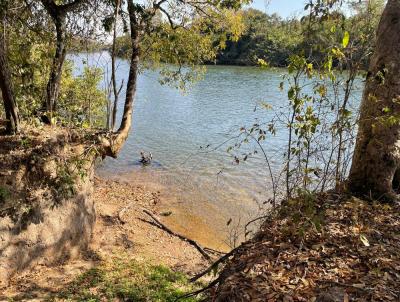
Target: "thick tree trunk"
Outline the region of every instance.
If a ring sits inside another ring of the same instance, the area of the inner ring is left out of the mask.
[[[18,133],[20,129],[20,121],[18,109],[15,101],[12,88],[11,79],[6,57],[5,48],[4,37],[0,32],[0,87],[7,121],[6,124],[6,130],[8,134]]]
[[[400,0],[388,0],[378,28],[376,48],[371,60],[361,106],[358,136],[348,183],[349,190],[354,194],[363,197],[385,200],[392,200],[397,196],[393,187],[396,173],[400,166]]]
[[[116,158],[123,146],[129,134],[132,123],[133,105],[136,93],[137,83],[137,79],[139,64],[140,42],[140,25],[135,7],[131,0],[128,3],[128,8],[130,23],[130,31],[132,51],[130,66],[129,76],[127,84],[126,95],[123,114],[120,126],[116,133],[112,135],[111,139],[102,143],[105,150],[105,155]]]

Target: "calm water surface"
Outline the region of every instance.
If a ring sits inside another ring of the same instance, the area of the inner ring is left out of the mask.
[[[264,159],[260,155],[256,155],[243,164],[237,165],[226,151],[228,147],[235,144],[234,139],[224,143],[238,134],[240,127],[252,125],[256,119],[265,121],[272,117],[273,111],[255,109],[263,101],[270,103],[275,108],[283,106],[287,103],[287,93],[280,91],[279,86],[284,70],[264,70],[253,67],[209,66],[204,78],[185,94],[173,88],[159,84],[157,72],[147,71],[139,76],[138,89],[134,107],[133,127],[128,140],[118,159],[107,158],[97,170],[100,175],[106,177],[118,177],[143,182],[160,184],[172,190],[176,202],[189,207],[207,220],[212,220],[211,216],[204,213],[199,204],[206,205],[219,212],[224,219],[231,217],[244,221],[258,212],[260,206],[271,194],[268,184],[268,173]],[[276,170],[283,157],[283,147],[286,142],[285,129],[274,138],[263,143],[266,149],[276,154],[272,160],[273,166]],[[71,55],[77,66],[82,68],[82,60],[108,70],[110,59],[107,53]],[[152,166],[143,167],[138,164],[140,150],[152,153],[154,160]],[[117,76],[119,81],[127,79],[129,63],[119,59]],[[122,91],[121,101],[125,98]],[[222,144],[219,149],[214,148]]]

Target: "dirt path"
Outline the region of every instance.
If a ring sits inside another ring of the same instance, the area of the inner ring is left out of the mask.
[[[89,249],[78,259],[65,261],[54,267],[39,266],[30,271],[13,278],[7,289],[0,289],[0,301],[9,301],[11,297],[14,301],[42,301],[53,293],[57,293],[80,274],[85,271],[100,264],[104,260],[125,254],[137,260],[166,265],[175,270],[187,273],[191,275],[205,267],[207,263],[201,255],[189,244],[145,222],[149,217],[143,213],[143,208],[159,213],[165,206],[159,192],[151,192],[140,186],[134,186],[124,183],[96,178],[93,195],[95,201],[97,218],[92,242]]]

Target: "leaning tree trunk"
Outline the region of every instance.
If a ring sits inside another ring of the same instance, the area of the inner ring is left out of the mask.
[[[137,83],[137,78],[139,65],[140,43],[140,25],[135,6],[132,1],[128,1],[128,8],[130,23],[130,32],[132,52],[130,63],[130,67],[129,76],[127,84],[126,95],[124,106],[123,114],[119,129],[114,133],[110,139],[103,142],[103,145],[106,156],[117,157],[129,135],[132,123],[133,105],[136,93]]]
[[[371,60],[360,110],[359,130],[348,183],[350,191],[358,196],[384,200],[392,200],[397,196],[393,186],[399,180],[395,179],[400,173],[396,173],[400,167],[400,0],[388,0],[387,4],[380,21],[377,32],[377,40],[375,50]]]
[[[5,47],[4,38],[0,32],[0,87],[2,94],[3,103],[7,121],[6,124],[6,132],[10,134],[14,133],[18,133],[20,129],[20,121],[18,109],[14,98],[11,81],[10,74],[8,67],[5,51]]]

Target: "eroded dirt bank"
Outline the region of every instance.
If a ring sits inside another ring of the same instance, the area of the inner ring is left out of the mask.
[[[24,129],[23,134],[10,136],[0,136],[0,286],[6,286],[10,277],[15,273],[42,264],[49,264],[76,257],[80,251],[88,246],[95,221],[95,215],[93,203],[90,197],[92,190],[93,162],[95,156],[91,151],[90,140],[77,131],[47,127],[40,129]]]
[[[152,192],[141,186],[134,186],[124,183],[95,178],[92,198],[96,209],[96,220],[93,232],[92,240],[85,252],[77,259],[66,261],[60,261],[56,266],[48,266],[46,262],[35,266],[33,270],[19,275],[11,279],[10,286],[1,290],[0,301],[12,298],[17,301],[41,301],[58,293],[80,274],[107,261],[112,261],[113,258],[123,256],[147,263],[166,265],[174,270],[184,272],[190,275],[197,273],[208,264],[198,251],[185,242],[148,223],[149,218],[142,210],[147,209],[155,213],[159,213],[158,206],[164,202],[159,192]]]

